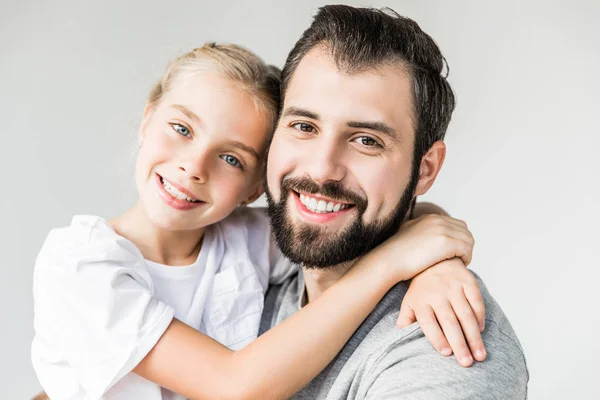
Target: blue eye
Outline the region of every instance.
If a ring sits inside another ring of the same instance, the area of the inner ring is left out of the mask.
[[[242,166],[241,162],[235,157],[230,155],[224,155],[220,156],[225,162],[234,167],[238,168],[243,169]]]
[[[174,124],[170,124],[173,129],[174,130],[181,135],[185,137],[191,136],[190,135],[191,133],[189,129],[183,125],[176,123],[172,123]]]

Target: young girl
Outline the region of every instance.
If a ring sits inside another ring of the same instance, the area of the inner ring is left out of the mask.
[[[139,200],[132,208],[110,222],[95,216],[75,216],[69,226],[51,230],[38,256],[34,272],[35,336],[32,346],[33,363],[40,382],[51,399],[101,399],[260,398],[288,398],[318,374],[329,363],[390,287],[441,261],[458,256],[469,262],[474,241],[463,223],[448,217],[427,217],[408,222],[396,236],[361,259],[355,267],[321,297],[271,331],[256,340],[265,291],[270,283],[280,282],[295,270],[273,244],[264,210],[240,207],[260,197],[265,151],[278,114],[278,73],[251,53],[236,46],[208,44],[174,60],[151,93],[140,128],[136,178]],[[447,237],[440,246],[439,236]]]

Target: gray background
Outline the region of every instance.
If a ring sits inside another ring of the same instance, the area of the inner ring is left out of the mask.
[[[600,55],[599,3],[590,1],[436,1],[348,2],[357,5],[388,5],[414,19],[438,41],[450,64],[450,78],[460,101],[447,137],[448,158],[436,184],[426,198],[447,208],[451,214],[467,220],[478,241],[472,268],[481,275],[510,318],[525,348],[531,373],[530,399],[600,398],[600,388],[597,384],[600,322],[597,306],[599,199],[599,165]],[[142,0],[81,2],[0,0],[0,169],[4,183],[0,200],[0,243],[3,259],[0,287],[0,355],[0,398],[25,400],[40,389],[30,363],[29,348],[33,334],[31,283],[34,259],[49,228],[67,224],[74,213],[89,213],[111,218],[126,209],[135,199],[132,179],[136,128],[150,87],[159,77],[170,58],[210,40],[229,41],[245,45],[269,61],[281,66],[289,49],[308,24],[320,1],[294,1],[173,1],[152,4]]]

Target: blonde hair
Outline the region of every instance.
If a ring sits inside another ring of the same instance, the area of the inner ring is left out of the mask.
[[[176,80],[183,76],[193,75],[201,71],[213,71],[234,82],[240,84],[242,89],[246,90],[255,97],[255,104],[268,114],[270,125],[270,132],[273,131],[278,117],[280,97],[280,70],[276,67],[267,64],[260,58],[250,51],[240,46],[232,44],[217,44],[213,42],[206,44],[172,60],[169,64],[162,78],[151,90],[148,100],[149,104],[153,105],[159,102],[164,94],[171,90]]]

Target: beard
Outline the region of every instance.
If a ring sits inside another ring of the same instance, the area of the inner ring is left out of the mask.
[[[326,269],[355,259],[367,253],[396,233],[414,204],[413,198],[418,180],[418,169],[413,164],[410,180],[394,210],[387,216],[371,223],[365,223],[363,218],[368,202],[357,194],[344,188],[340,182],[333,182],[320,185],[307,177],[288,178],[281,182],[280,201],[275,201],[270,190],[266,187],[266,194],[271,227],[277,244],[284,255],[293,262],[308,268]],[[356,217],[348,226],[339,232],[327,232],[326,228],[313,224],[292,221],[287,205],[291,191],[313,194],[317,193],[340,202],[352,203],[357,210]]]

